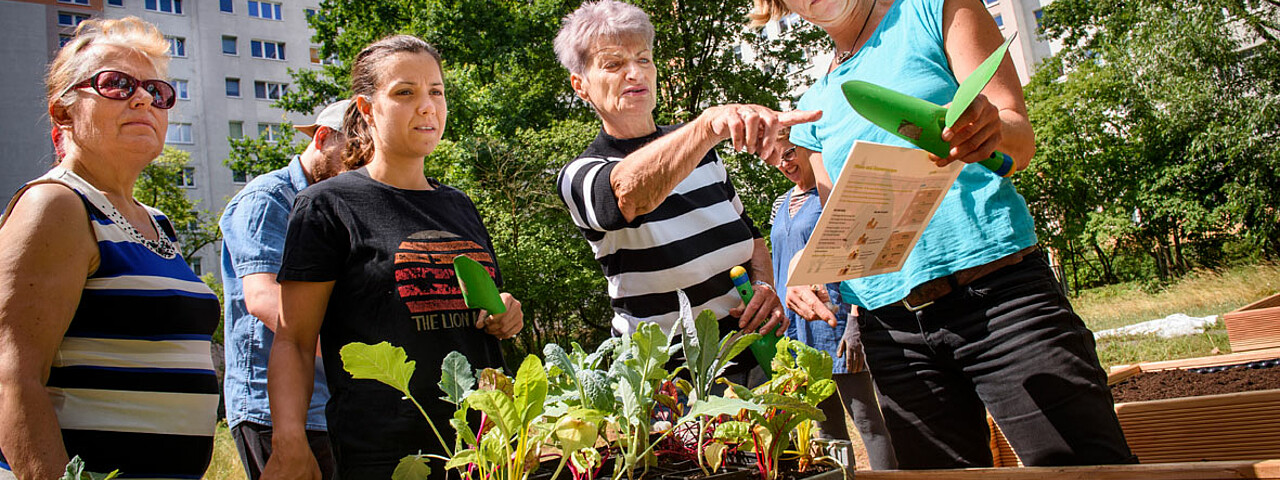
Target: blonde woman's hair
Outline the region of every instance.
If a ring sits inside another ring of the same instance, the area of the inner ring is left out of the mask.
[[[76,83],[84,80],[95,72],[91,71],[98,66],[100,54],[89,49],[93,46],[115,46],[131,50],[147,57],[162,79],[167,76],[169,42],[155,26],[137,17],[131,16],[119,19],[93,19],[82,22],[77,26],[74,37],[61,48],[49,66],[46,76],[46,94],[49,107],[60,101],[65,108],[74,102],[74,96],[67,96],[68,88]]]
[[[753,0],[754,5],[752,10],[748,15],[751,27],[759,27],[763,26],[769,22],[782,17],[790,13],[783,0]]]

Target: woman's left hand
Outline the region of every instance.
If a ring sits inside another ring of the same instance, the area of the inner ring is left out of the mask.
[[[779,297],[771,285],[757,283],[752,285],[754,292],[751,302],[744,305],[730,310],[729,314],[739,318],[739,328],[748,333],[755,332],[765,335],[776,330],[779,336],[784,334],[789,323],[783,312]]]
[[[941,139],[951,144],[950,156],[941,159],[930,153],[930,159],[941,168],[955,161],[967,163],[975,163],[990,157],[1003,139],[1003,124],[999,114],[999,110],[984,94],[979,94],[959,118],[952,127],[943,129]]]
[[[508,293],[504,292],[499,294],[506,308],[506,313],[491,315],[486,310],[481,310],[475,328],[482,328],[488,333],[502,340],[513,338],[523,327],[523,314],[520,301]]]

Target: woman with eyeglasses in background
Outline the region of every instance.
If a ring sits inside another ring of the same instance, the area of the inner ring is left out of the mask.
[[[76,36],[61,49],[47,71],[48,109],[59,159],[48,173],[26,185],[13,197],[0,221],[0,463],[0,477],[44,480],[61,477],[70,457],[80,455],[89,470],[155,478],[200,478],[210,462],[219,391],[210,356],[210,340],[219,318],[219,302],[178,253],[174,229],[164,214],[133,199],[133,187],[142,170],[161,153],[175,91],[165,80],[168,42],[154,26],[134,17],[115,20],[89,20],[78,25]]]
[[[832,395],[819,404],[827,419],[820,424],[824,437],[848,441],[850,437],[844,421],[846,414],[851,418],[867,450],[871,469],[876,470],[896,469],[897,464],[893,447],[877,400],[872,378],[863,353],[857,321],[856,307],[841,300],[838,284],[786,287],[791,260],[806,246],[822,212],[814,171],[808,162],[797,160],[797,149],[789,140],[790,126],[778,130],[778,142],[783,148],[780,153],[764,160],[779,169],[795,185],[775,201],[771,221],[772,262],[775,279],[788,321],[787,336],[830,354],[833,359],[833,379],[836,383],[838,395]]]

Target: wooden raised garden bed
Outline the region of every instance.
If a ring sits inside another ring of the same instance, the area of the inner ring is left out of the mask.
[[[1280,459],[1280,389],[1274,389],[1122,403],[1116,404],[1115,408],[1130,448],[1143,464],[1188,462]],[[1177,369],[1186,370],[1229,366],[1280,359],[1280,348],[1251,352],[1114,367],[1108,379],[1109,384],[1115,385],[1143,373]],[[994,423],[989,421],[992,431],[991,443],[995,465],[999,467],[1021,466],[1015,453]]]
[[[1223,319],[1227,330],[1230,345],[1233,352],[1239,352],[1262,349],[1280,347],[1280,294],[1276,294],[1223,315]]]

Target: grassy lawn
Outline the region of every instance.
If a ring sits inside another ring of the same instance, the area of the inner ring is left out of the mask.
[[[1135,282],[1085,290],[1072,300],[1073,306],[1091,329],[1099,331],[1165,317],[1176,312],[1198,317],[1223,314],[1280,291],[1280,265],[1257,265],[1231,268],[1227,270],[1196,272],[1157,292],[1144,292]],[[1098,355],[1103,366],[1213,355],[1216,348],[1219,353],[1230,353],[1225,328],[1220,320],[1215,326],[1203,334],[1167,339],[1150,336],[1111,337],[1098,342]],[[213,462],[205,476],[209,480],[246,480],[235,446],[224,423],[218,426]],[[865,454],[859,450],[859,468],[867,468]]]
[[[1231,352],[1220,315],[1280,291],[1280,265],[1253,265],[1233,268],[1217,272],[1210,271],[1196,272],[1155,293],[1145,292],[1134,283],[1114,285],[1084,291],[1072,300],[1073,306],[1091,329],[1099,331],[1165,317],[1176,312],[1198,317],[1218,314],[1219,323],[1203,334],[1167,339],[1150,336],[1113,337],[1098,342],[1098,352],[1102,366],[1212,355],[1215,348],[1221,353]]]
[[[246,480],[246,475],[236,447],[225,420],[219,422],[216,432],[213,459],[204,476],[205,480]]]

